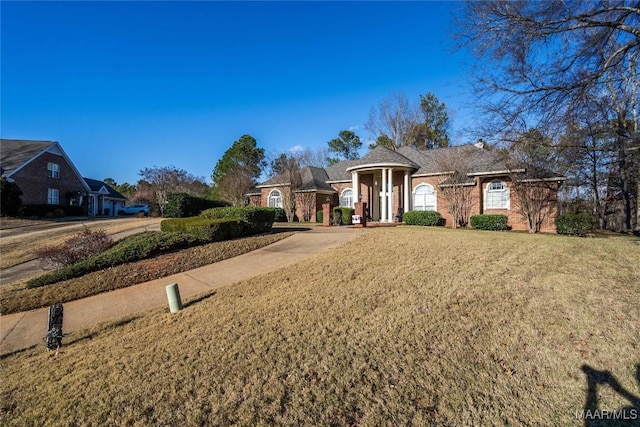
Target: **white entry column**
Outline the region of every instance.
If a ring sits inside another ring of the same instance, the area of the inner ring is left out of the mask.
[[[357,172],[352,172],[352,196],[353,194],[352,201],[352,208],[355,208],[355,203],[359,202],[359,177]]]
[[[387,200],[387,170],[383,168],[382,171],[382,188],[380,193],[381,197],[381,215],[380,222],[388,222],[387,215],[387,209],[388,205]]]
[[[393,201],[393,169],[389,167],[388,172],[388,184],[389,188],[388,195],[388,222],[393,222],[394,220]]]
[[[411,210],[410,192],[409,185],[409,172],[410,171],[406,170],[404,176],[404,201],[403,206],[404,212]]]

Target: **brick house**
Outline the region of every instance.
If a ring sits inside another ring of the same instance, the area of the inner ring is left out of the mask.
[[[54,141],[44,141],[0,139],[0,161],[1,175],[8,180],[16,183],[22,192],[21,200],[24,205],[44,204],[57,205],[70,205],[81,206],[83,215],[100,215],[106,212],[107,207],[124,205],[126,198],[102,182],[83,178],[78,170],[58,142]],[[110,209],[109,214],[114,215],[116,211]]]
[[[487,149],[480,143],[423,151],[404,146],[395,151],[384,147],[376,147],[360,159],[338,162],[324,169],[309,167],[302,169],[302,183],[296,191],[296,215],[301,221],[308,217],[315,222],[315,214],[327,201],[336,206],[353,207],[357,201],[366,203],[368,215],[371,221],[385,223],[397,221],[403,212],[414,210],[435,210],[442,215],[447,225],[451,225],[453,221],[452,214],[448,212],[447,187],[465,187],[471,194],[471,214],[505,214],[513,230],[527,230],[527,223],[521,212],[521,205],[511,177],[515,171],[509,170],[495,153]],[[261,206],[283,207],[283,198],[289,194],[290,186],[287,179],[281,176],[277,176],[257,186],[257,190],[249,195],[250,204]],[[535,181],[543,185],[545,204],[540,230],[546,232],[555,232],[555,219],[557,212],[557,190],[564,178],[550,174]],[[451,184],[451,178],[456,170],[464,172],[464,180]]]
[[[91,216],[95,215],[114,216],[126,205],[127,198],[105,183],[105,182],[84,177],[84,181],[86,182],[90,189],[88,200],[88,214]]]

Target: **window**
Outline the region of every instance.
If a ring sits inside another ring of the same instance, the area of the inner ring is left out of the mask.
[[[272,190],[269,194],[268,202],[268,206],[270,207],[277,208],[281,208],[283,207],[282,200],[282,195],[280,191],[278,190]]]
[[[340,206],[343,207],[353,207],[353,193],[352,189],[348,188],[342,191],[340,198]]]
[[[48,191],[48,204],[59,204],[59,190],[57,189],[49,188]]]
[[[485,209],[510,209],[510,192],[505,182],[499,181],[494,181],[489,183],[485,191]]]
[[[51,162],[48,162],[47,167],[48,175],[46,176],[53,178],[59,178],[60,176],[60,168],[59,164]]]
[[[415,188],[414,192],[413,209],[416,210],[437,211],[437,202],[436,193],[431,185],[427,184],[420,184]]]

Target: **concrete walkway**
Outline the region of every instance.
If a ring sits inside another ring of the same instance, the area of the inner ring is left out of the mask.
[[[228,285],[285,267],[329,248],[335,247],[353,239],[364,232],[362,228],[328,227],[313,226],[307,231],[300,231],[292,236],[268,246],[240,256],[160,279],[70,302],[64,304],[64,316],[63,333],[68,334],[107,321],[115,321],[154,308],[168,305],[165,286],[177,282],[182,300]],[[40,345],[44,346],[43,338],[46,333],[48,312],[48,308],[2,316],[0,320],[0,356]]]

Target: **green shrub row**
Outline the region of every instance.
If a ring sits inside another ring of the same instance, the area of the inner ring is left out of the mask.
[[[347,207],[335,207],[333,210],[334,219],[340,216],[341,220],[340,225],[352,225],[352,216],[355,212],[355,209]]]
[[[597,222],[596,218],[592,214],[582,213],[580,214],[565,214],[557,216],[555,223],[557,233],[559,234],[583,236],[595,229]]]
[[[108,250],[84,260],[30,280],[27,283],[27,288],[33,288],[48,285],[77,277],[113,266],[148,258],[164,253],[208,243],[205,239],[181,233],[154,232],[148,231],[126,237],[115,244]]]
[[[213,208],[229,206],[228,202],[217,200],[213,200],[201,198],[189,195],[185,193],[176,193],[169,196],[164,212],[164,216],[168,218],[181,218],[198,216],[204,210]]]
[[[481,215],[472,215],[470,219],[470,223],[472,228],[484,230],[491,230],[498,231],[507,230],[508,228],[507,221],[508,223],[508,218],[506,215],[498,214],[483,214]]]
[[[213,219],[229,218],[242,220],[245,226],[243,234],[246,235],[265,233],[271,230],[275,217],[276,212],[274,208],[250,206],[243,207],[225,207],[209,209],[202,212],[199,217]]]
[[[408,211],[403,214],[402,220],[405,224],[410,225],[433,226],[444,225],[444,220],[439,212],[435,211]]]
[[[179,232],[188,234],[205,240],[209,242],[228,240],[242,236],[244,229],[244,225],[242,221],[238,219],[228,218],[213,219],[198,217],[183,218],[166,219],[161,222],[161,231],[166,232]]]
[[[21,206],[20,211],[20,216],[33,217],[47,217],[51,218],[55,217],[76,216],[82,216],[83,212],[82,208],[78,206],[66,205],[38,204],[30,204]]]

